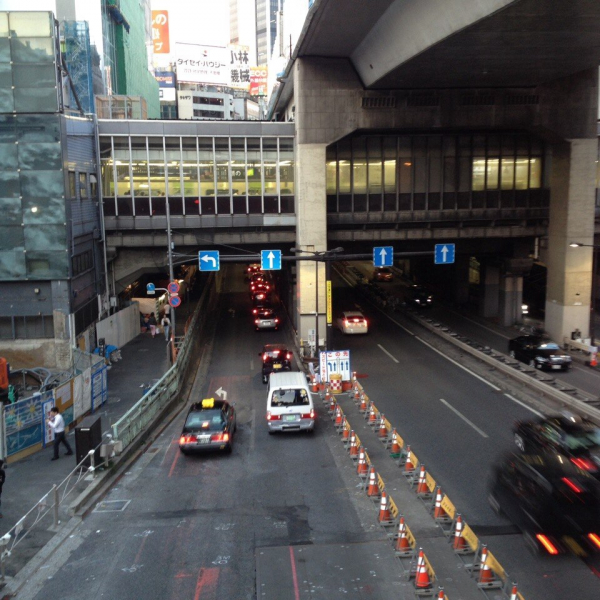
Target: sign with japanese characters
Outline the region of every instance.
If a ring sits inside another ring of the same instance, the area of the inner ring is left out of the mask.
[[[267,66],[261,66],[259,67],[250,67],[250,88],[249,92],[251,96],[267,96],[267,86],[268,70]]]
[[[170,53],[169,26],[168,11],[164,10],[152,10],[152,39],[155,54],[166,54]]]
[[[201,83],[228,86],[230,78],[229,54],[226,47],[200,45],[196,44],[176,43],[176,59],[177,79],[181,82]]]
[[[162,101],[175,101],[176,97],[176,88],[175,73],[171,71],[155,71],[155,77],[159,84],[159,96]]]
[[[232,44],[228,46],[230,73],[230,87],[239,90],[248,91],[250,86],[249,46],[236,45]]]

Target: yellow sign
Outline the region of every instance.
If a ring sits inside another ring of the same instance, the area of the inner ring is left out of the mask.
[[[202,408],[206,409],[213,408],[214,408],[214,404],[215,402],[214,398],[210,398],[206,399],[203,399],[202,402]]]
[[[326,316],[328,325],[332,324],[332,290],[331,281],[327,280],[326,284],[327,304]]]

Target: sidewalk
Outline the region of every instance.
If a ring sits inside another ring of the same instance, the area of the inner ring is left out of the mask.
[[[121,349],[122,360],[112,365],[108,373],[108,400],[95,414],[101,416],[102,432],[110,432],[111,425],[136,403],[142,395],[144,388],[163,375],[169,368],[167,357],[167,344],[162,332],[153,339],[148,332],[139,335]],[[61,445],[59,461],[51,461],[54,449],[50,446],[33,455],[5,467],[6,477],[2,497],[2,510],[3,518],[0,522],[0,536],[8,531],[41,498],[51,489],[53,484],[59,484],[76,466],[75,456],[64,457],[65,449]],[[70,431],[66,437],[71,446],[75,451],[75,440],[74,431]],[[185,309],[180,318],[182,329],[187,317]],[[177,322],[178,335],[180,335],[180,323]]]

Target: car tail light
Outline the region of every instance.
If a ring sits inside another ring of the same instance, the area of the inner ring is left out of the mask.
[[[262,358],[264,363],[265,360],[266,362],[268,358],[268,354],[266,353],[264,353]]]
[[[272,421],[281,420],[281,416],[279,415],[273,414],[269,411],[268,413],[267,411],[267,421]]]
[[[570,478],[566,477],[562,477],[561,479],[573,492],[577,493],[581,493],[583,490],[573,482]]]
[[[255,324],[259,324],[260,320],[261,319],[255,319]]]
[[[258,313],[258,309],[253,309],[253,314],[257,314]]]
[[[593,533],[589,533],[587,537],[596,547],[596,548],[600,549],[600,536],[597,534]]]
[[[286,358],[286,359],[290,360],[292,358],[292,354],[291,353],[287,353]]]
[[[279,323],[279,319],[277,318],[275,318],[275,323]]]
[[[314,409],[310,409],[312,410],[308,413],[304,413],[300,416],[304,419],[309,419],[314,420],[315,418],[315,413]]]
[[[535,537],[549,554],[554,555],[559,554],[559,551],[546,535],[542,534],[536,534]]]
[[[211,441],[216,442],[228,442],[229,440],[229,433],[219,432],[221,433],[213,434],[211,437]]]
[[[597,470],[595,463],[589,459],[585,458],[570,458],[571,462],[581,469],[585,471],[589,471],[593,472]]]
[[[344,326],[347,326],[345,327],[349,326],[349,322],[348,319],[345,319],[344,322]]]
[[[193,443],[197,442],[197,437],[193,435],[187,435],[189,436],[182,435],[180,438],[180,445],[182,445],[188,443]]]

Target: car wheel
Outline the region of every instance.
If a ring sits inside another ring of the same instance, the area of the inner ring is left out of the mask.
[[[514,350],[510,350],[509,352],[509,356],[514,359],[515,357],[515,352]]]
[[[535,363],[535,367],[540,370],[542,369],[542,364],[540,363]]]
[[[266,384],[268,380],[267,375],[263,374],[262,379],[263,384]]]
[[[514,438],[515,445],[523,452],[525,452],[527,447],[524,439],[523,436],[518,433],[515,433]]]
[[[528,364],[530,367],[534,367],[535,366],[535,362],[534,360],[530,360]]]
[[[233,450],[233,445],[234,444],[230,443],[226,446],[225,451],[227,454],[231,454]]]

